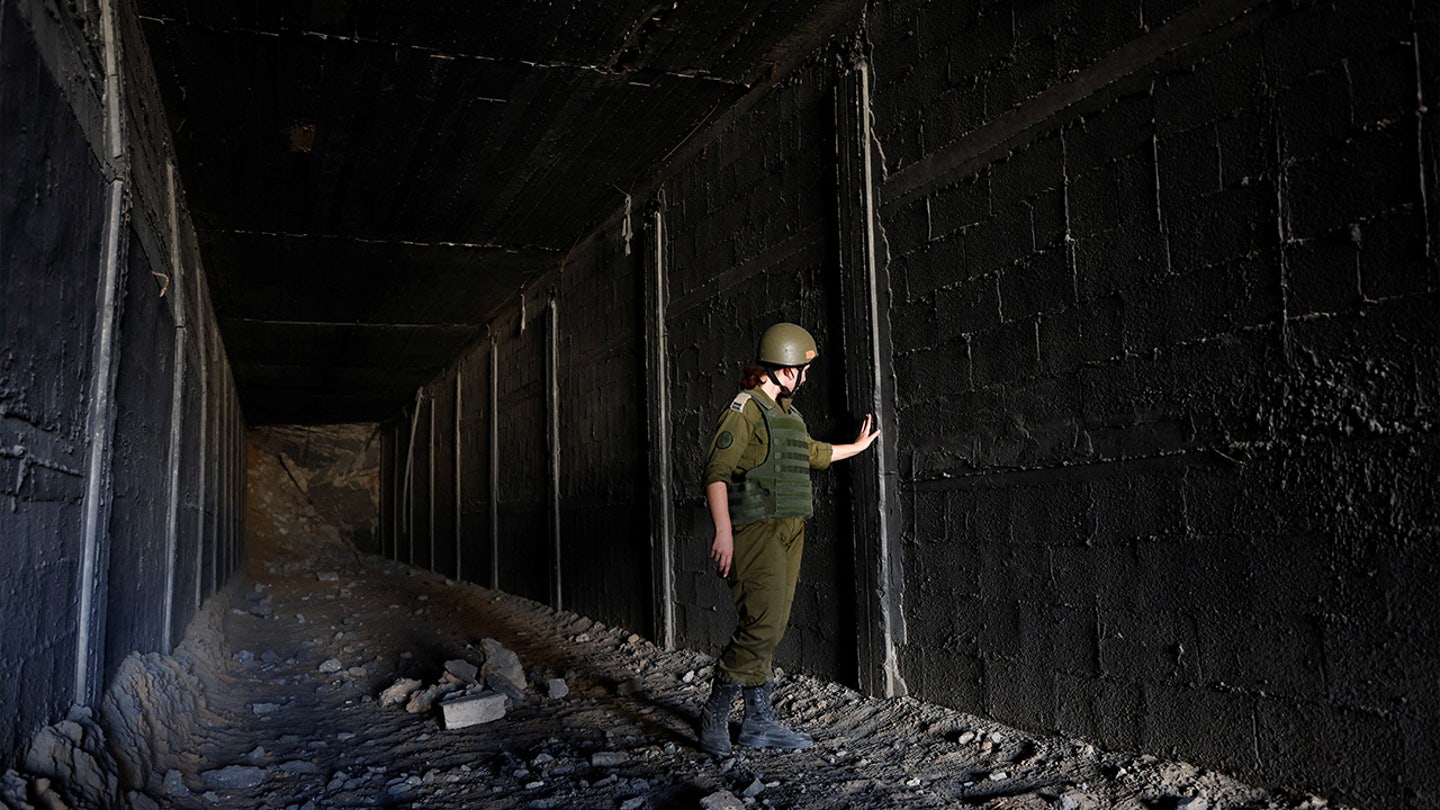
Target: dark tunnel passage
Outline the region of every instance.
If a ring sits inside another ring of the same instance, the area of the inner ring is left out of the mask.
[[[1440,497],[1440,161],[1440,10],[1434,3],[1285,0],[976,0],[510,2],[490,8],[377,0],[259,4],[220,0],[0,0],[0,587],[7,619],[0,646],[0,802],[9,806],[697,806],[728,789],[739,806],[1213,807],[1440,807]],[[781,710],[816,727],[816,750],[712,762],[695,750],[693,719],[735,614],[707,555],[714,530],[701,481],[709,440],[763,329],[782,320],[805,325],[820,347],[800,402],[815,438],[848,442],[868,413],[883,427],[873,450],[817,474],[800,581],[780,651]],[[527,668],[502,722],[447,729],[443,707],[380,706],[401,679],[466,691],[466,663],[503,659],[488,637]]]

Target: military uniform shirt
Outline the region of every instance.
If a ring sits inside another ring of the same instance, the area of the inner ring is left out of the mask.
[[[769,449],[769,434],[759,407],[755,402],[747,399],[738,411],[733,404],[722,412],[709,448],[709,456],[704,475],[705,486],[718,481],[728,483],[764,462]],[[826,469],[830,464],[833,450],[832,445],[807,437],[810,469]],[[790,413],[791,397],[781,396],[777,404],[783,412]],[[761,388],[757,387],[746,392],[751,396],[773,402]]]

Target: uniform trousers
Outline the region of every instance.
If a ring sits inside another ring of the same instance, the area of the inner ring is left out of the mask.
[[[773,656],[787,628],[799,573],[804,543],[804,518],[769,518],[745,524],[734,529],[734,553],[729,583],[737,614],[737,627],[718,661],[719,680],[748,687],[762,685],[773,678],[772,666]]]

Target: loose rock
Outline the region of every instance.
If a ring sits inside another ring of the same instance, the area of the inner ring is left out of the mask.
[[[445,729],[456,729],[490,722],[503,718],[506,712],[506,696],[493,692],[486,692],[478,695],[468,696],[457,696],[448,698],[441,703]]]
[[[700,810],[745,810],[745,804],[731,792],[727,790],[721,790],[704,797],[700,802]]]
[[[401,678],[381,692],[379,700],[381,707],[388,707],[406,702],[414,692],[422,688],[422,683],[419,679]]]
[[[447,672],[465,683],[472,683],[476,682],[480,669],[473,664],[462,659],[454,659],[445,662],[444,667]]]
[[[203,771],[200,776],[206,787],[213,790],[218,789],[246,789],[259,785],[265,779],[265,770],[255,766],[230,765],[219,769]]]

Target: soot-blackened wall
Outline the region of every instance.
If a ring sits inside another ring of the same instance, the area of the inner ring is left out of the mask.
[[[713,531],[700,478],[716,421],[739,390],[739,372],[755,355],[759,335],[774,322],[803,323],[817,339],[821,354],[796,400],[813,437],[842,441],[855,424],[839,411],[842,354],[838,331],[831,328],[836,288],[833,269],[834,142],[829,63],[820,58],[806,65],[747,114],[738,118],[666,184],[663,211],[667,244],[665,324],[672,395],[670,452],[675,473],[674,567],[677,639],[682,643],[718,652],[734,627],[729,591],[708,557]],[[814,475],[816,515],[807,525],[804,560],[790,627],[777,654],[782,665],[835,679],[851,679],[854,668],[852,554],[837,496],[838,468]]]
[[[0,669],[12,674],[0,688],[0,768],[19,762],[27,739],[42,725],[63,719],[71,703],[94,705],[124,656],[134,651],[169,651],[199,604],[235,568],[242,492],[236,450],[242,423],[208,303],[191,226],[172,173],[168,133],[160,127],[153,74],[129,5],[119,3],[62,12],[43,2],[0,1],[0,228],[0,538],[0,591],[6,593],[6,630],[0,637]]]
[[[764,95],[727,114],[551,273],[511,303],[461,368],[462,558],[481,557],[477,579],[714,652],[732,626],[727,593],[705,559],[711,532],[699,481],[706,442],[760,331],[778,319],[801,321],[820,339],[822,358],[799,402],[816,436],[843,441],[866,409],[891,410],[876,467],[851,461],[822,476],[792,628],[778,656],[782,666],[945,703],[1012,723],[1199,761],[1262,781],[1324,791],[1380,807],[1435,801],[1437,704],[1425,679],[1436,670],[1437,452],[1436,120],[1436,22],[1433,9],[1214,1],[1087,7],[1068,2],[872,3],[854,41],[817,56]],[[411,424],[388,428],[398,488]],[[647,492],[611,479],[646,470]],[[454,390],[453,371],[427,388],[435,398]],[[498,381],[498,409],[488,405],[485,369]]]
[[[893,283],[909,639],[901,660],[917,694],[1020,724],[1186,757],[1269,781],[1334,788],[1352,799],[1383,806],[1436,801],[1435,736],[1440,707],[1425,682],[1436,669],[1437,473],[1437,303],[1434,115],[1421,105],[1437,88],[1435,11],[1404,4],[1129,4],[1098,13],[1072,3],[987,3],[981,7],[890,3],[872,19],[875,129],[886,153],[881,212]]]

